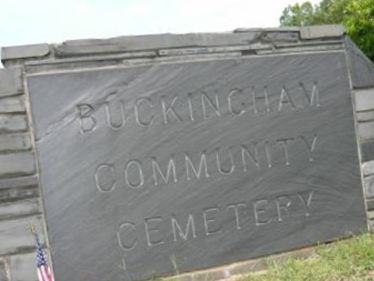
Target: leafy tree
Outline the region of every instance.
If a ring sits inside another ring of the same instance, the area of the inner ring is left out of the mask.
[[[352,39],[371,60],[374,61],[374,0],[355,0],[350,3],[347,8],[347,14],[349,15],[344,18],[343,22],[346,27],[348,33]]]
[[[348,34],[365,53],[371,60],[374,60],[374,0],[323,0],[317,5],[313,5],[308,1],[300,4],[290,5],[284,9],[280,21],[281,26],[300,26],[322,24],[336,24],[336,23],[345,25]]]
[[[314,20],[315,16],[317,7],[312,5],[309,1],[300,4],[298,3],[294,5],[290,5],[286,8],[283,11],[283,13],[280,19],[281,26],[300,26],[311,25],[316,21]]]

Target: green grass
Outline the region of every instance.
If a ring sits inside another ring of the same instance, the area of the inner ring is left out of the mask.
[[[303,259],[290,258],[285,263],[279,264],[273,260],[268,260],[268,270],[263,274],[253,274],[239,279],[238,281],[343,281],[370,280],[374,281],[374,234],[363,234],[363,235],[317,247],[315,257],[307,259]]]

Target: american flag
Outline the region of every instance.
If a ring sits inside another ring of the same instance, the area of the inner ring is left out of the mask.
[[[36,243],[36,252],[37,270],[38,280],[41,281],[54,281],[54,278],[50,268],[47,264],[46,258],[41,244],[38,236],[36,232],[33,234],[35,235]]]

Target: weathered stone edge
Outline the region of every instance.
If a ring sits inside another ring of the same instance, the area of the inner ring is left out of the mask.
[[[284,42],[288,42],[296,45],[304,41],[311,41],[329,38],[331,39],[342,38],[344,34],[344,28],[340,25],[325,25],[321,26],[296,27],[284,28],[255,28],[247,29],[243,28],[237,29],[232,32],[222,33],[165,34],[132,36],[127,36],[105,39],[90,39],[66,41],[61,44],[39,44],[9,47],[3,47],[1,59],[5,66],[10,60],[16,64],[23,60],[40,59],[66,58],[110,54],[131,53],[143,51],[156,51],[160,49],[164,49],[196,47],[218,47],[234,45],[241,46],[250,45],[256,43],[259,48],[262,48],[259,43],[275,45]]]
[[[37,58],[47,56],[50,52],[50,46],[47,44],[33,44],[31,45],[12,46],[10,47],[3,47],[1,51],[1,59],[5,61],[8,60],[13,59],[33,58]]]
[[[0,70],[0,280],[8,281],[23,280],[35,280],[35,267],[21,268],[23,276],[27,276],[27,278],[18,279],[19,264],[12,262],[14,255],[21,259],[35,252],[35,243],[33,235],[27,231],[28,223],[33,223],[37,229],[43,242],[47,247],[47,237],[45,233],[44,218],[40,196],[39,183],[37,174],[35,152],[32,140],[30,123],[26,109],[28,108],[24,88],[24,67],[10,67]],[[33,56],[38,53],[27,53]]]
[[[8,97],[21,94],[23,93],[22,76],[23,76],[21,67],[13,67],[15,68],[0,69],[0,98],[4,97]]]
[[[301,39],[305,39],[308,40],[313,39],[317,39],[333,37],[341,37],[345,34],[345,30],[343,26],[344,25],[317,25],[313,26],[309,26],[301,27],[300,30],[300,35]]]
[[[38,185],[38,181],[34,148],[32,144],[32,139],[28,117],[26,110],[26,104],[23,83],[23,70],[20,66],[16,68],[11,68],[1,69],[0,74],[0,204],[6,204],[27,198],[38,197],[38,193],[34,190]]]
[[[348,66],[351,78],[352,86],[355,89],[361,89],[370,88],[374,87],[374,64],[356,45],[349,37],[346,37],[345,42],[345,50],[346,48]]]
[[[374,232],[374,217],[373,213],[374,207],[374,120],[370,118],[374,115],[374,87],[370,88],[362,89],[352,89],[354,107],[356,119],[356,129],[361,165],[362,180],[363,192],[367,217],[368,230]]]

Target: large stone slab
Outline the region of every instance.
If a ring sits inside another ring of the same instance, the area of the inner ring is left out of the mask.
[[[301,247],[359,232],[367,228],[360,176],[350,90],[344,52],[321,53],[196,61],[145,65],[27,75],[32,113],[53,265],[57,280],[139,280],[210,267]]]

